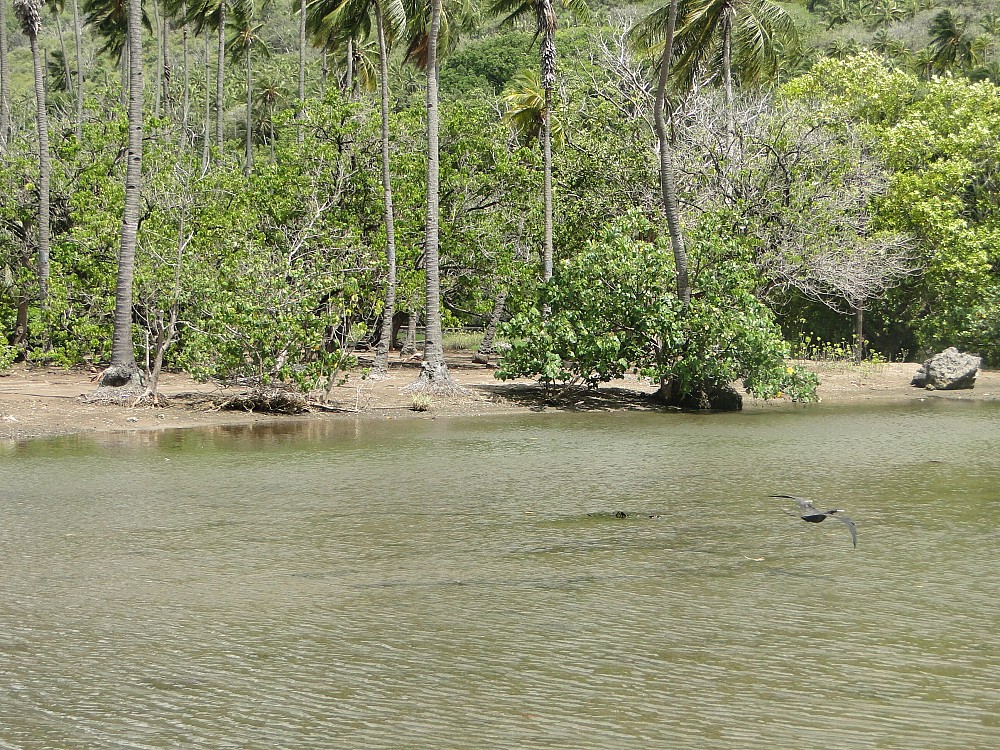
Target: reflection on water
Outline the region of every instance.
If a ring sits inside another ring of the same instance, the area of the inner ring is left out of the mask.
[[[549,415],[468,421],[353,422],[120,435],[100,443],[76,438],[21,444],[0,458],[0,748],[872,748],[1000,748],[1000,648],[996,644],[1000,404],[930,403],[905,407],[788,409],[729,415]],[[847,509],[860,530],[857,551],[841,524],[805,524],[782,514],[773,492],[804,494]]]

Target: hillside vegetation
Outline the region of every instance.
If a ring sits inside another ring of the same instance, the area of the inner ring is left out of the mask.
[[[667,400],[705,405],[715,387],[740,379],[756,395],[810,398],[814,384],[788,358],[824,356],[914,358],[951,344],[1000,363],[1000,8],[996,2],[941,3],[928,0],[809,0],[805,5],[753,0],[680,0],[667,67],[662,68],[670,5],[442,3],[439,35],[439,185],[428,177],[427,55],[432,4],[320,1],[256,5],[250,0],[144,2],[141,181],[131,285],[121,301],[129,141],[127,7],[98,0],[41,5],[34,0],[2,0],[7,44],[0,154],[0,368],[18,359],[67,365],[112,363],[125,319],[144,380],[164,366],[230,382],[328,385],[353,365],[359,346],[384,357],[387,345],[440,344],[437,327],[481,330],[483,356],[500,355],[499,375],[594,384],[636,370],[660,383]],[[381,117],[379,19],[386,43],[387,130]],[[39,150],[37,82],[43,90],[48,146]],[[24,30],[37,10],[36,55]],[[553,9],[542,32],[536,7]],[[400,341],[388,341],[393,318]]]

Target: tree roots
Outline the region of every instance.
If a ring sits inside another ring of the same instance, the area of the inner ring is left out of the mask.
[[[451,379],[446,366],[443,362],[439,364],[435,364],[426,361],[422,364],[420,374],[417,380],[401,389],[404,393],[419,394],[428,394],[440,396],[453,396],[468,395],[469,391]]]

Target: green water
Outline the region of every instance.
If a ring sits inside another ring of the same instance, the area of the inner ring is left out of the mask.
[[[1000,748],[1000,603],[1000,404],[927,403],[910,406],[777,409],[722,415],[601,414],[343,423],[269,429],[170,432],[24,443],[0,449],[0,748],[594,748]],[[784,491],[845,509],[859,529],[857,550],[842,523],[806,524],[782,513],[787,503],[765,497]]]

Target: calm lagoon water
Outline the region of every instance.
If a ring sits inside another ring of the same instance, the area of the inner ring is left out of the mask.
[[[786,408],[717,415],[595,414],[296,425],[271,428],[165,432],[31,442],[0,449],[0,748],[335,748],[789,748],[994,749],[1000,747],[1000,404],[929,401],[906,406]],[[847,510],[859,528],[858,548],[841,523],[806,524],[782,513],[781,492],[805,495]]]

